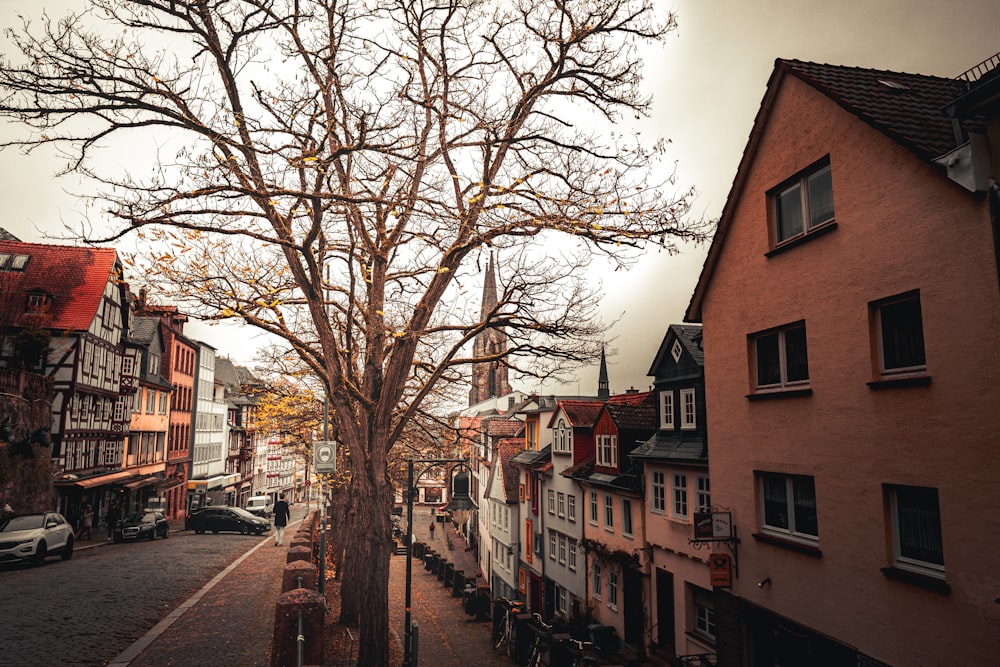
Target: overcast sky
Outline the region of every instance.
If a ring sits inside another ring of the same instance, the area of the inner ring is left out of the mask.
[[[651,54],[646,63],[646,84],[654,96],[654,116],[641,124],[644,135],[671,139],[670,157],[677,161],[678,187],[693,185],[699,190],[693,213],[717,219],[723,206],[776,57],[953,77],[1000,51],[1000,1],[991,0],[679,0],[672,3],[679,16],[679,27],[661,50]],[[633,386],[644,390],[651,382],[646,374],[668,324],[681,322],[707,250],[707,246],[686,249],[674,258],[651,249],[629,273],[594,272],[607,291],[605,317],[619,320],[611,332],[609,367],[612,392],[619,393]],[[76,177],[53,178],[62,162],[43,152],[27,157],[10,150],[0,153],[0,200],[4,205],[1,226],[26,242],[45,242],[44,232],[58,233],[63,222],[74,223],[85,213],[66,192],[78,186]],[[250,363],[253,353],[253,332],[244,327],[239,336],[219,327],[201,327],[196,324],[188,332],[242,363]],[[54,17],[81,3],[74,0],[0,0],[0,27],[14,26],[17,12],[35,15],[45,6]],[[548,392],[592,394],[596,391],[597,367],[580,373],[578,386],[541,388]],[[0,124],[0,135],[10,136],[11,129]],[[522,390],[537,391],[538,386],[520,386]],[[244,342],[233,348],[235,338]]]

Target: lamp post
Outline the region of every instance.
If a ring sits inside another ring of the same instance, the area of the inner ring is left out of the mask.
[[[413,504],[414,484],[427,470],[438,465],[452,463],[457,464],[458,472],[453,475],[451,498],[446,508],[462,519],[461,523],[467,522],[470,512],[478,508],[469,495],[470,484],[469,473],[464,470],[472,470],[464,459],[412,459],[408,460],[408,475],[405,496],[407,507],[405,602],[403,661],[403,667],[412,667],[412,624],[411,613],[412,589]],[[429,464],[415,477],[414,470],[414,463],[424,463]]]

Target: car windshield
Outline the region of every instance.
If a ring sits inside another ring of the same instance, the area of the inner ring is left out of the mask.
[[[0,532],[11,532],[15,531],[36,529],[44,527],[44,515],[38,514],[26,515],[15,516],[10,518],[0,526]]]
[[[124,519],[124,523],[132,525],[147,522],[154,522],[155,518],[153,514],[149,513],[134,513],[129,515]]]
[[[234,513],[243,518],[258,519],[255,515],[241,508],[231,508]]]

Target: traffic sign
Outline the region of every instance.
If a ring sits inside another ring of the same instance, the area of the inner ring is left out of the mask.
[[[336,443],[332,441],[317,441],[313,443],[314,463],[315,472],[318,474],[336,473]]]

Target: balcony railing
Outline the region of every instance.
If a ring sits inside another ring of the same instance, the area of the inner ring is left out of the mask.
[[[44,396],[46,392],[46,380],[43,376],[19,370],[6,368],[0,368],[0,391],[21,395],[25,395],[26,391],[33,395]]]
[[[964,81],[970,86],[1000,67],[1000,53],[998,53],[971,68],[957,77],[955,79]]]

